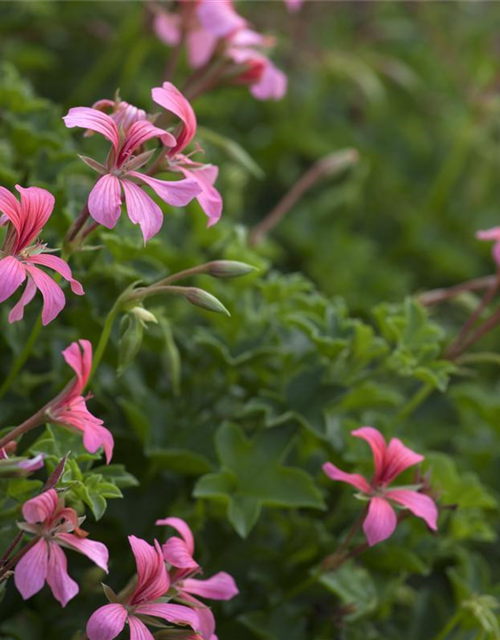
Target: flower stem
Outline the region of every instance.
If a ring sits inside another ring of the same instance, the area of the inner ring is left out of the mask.
[[[100,338],[94,355],[91,373],[88,380],[88,384],[97,370],[106,348],[110,337],[114,322],[121,308],[122,302],[122,296],[120,296],[111,309],[106,318]]]
[[[35,428],[45,423],[46,419],[46,406],[45,406],[29,418],[0,439],[0,449],[4,447],[9,443]]]
[[[26,362],[37,339],[42,327],[41,317],[39,317],[35,323],[29,336],[23,348],[14,363],[8,375],[0,387],[0,399],[5,395],[10,388],[17,375],[21,370]]]
[[[84,225],[90,215],[87,202],[83,207],[80,213],[73,223],[70,227],[66,235],[64,244],[66,245],[72,242],[76,237]]]
[[[455,359],[481,338],[494,328],[500,323],[500,309],[499,309],[491,316],[481,325],[478,328],[468,339],[464,340],[460,346],[460,348],[453,353],[453,359]]]
[[[424,402],[433,390],[434,388],[430,383],[426,383],[421,386],[395,416],[388,426],[392,427],[405,420]]]
[[[446,640],[450,634],[460,622],[463,615],[463,611],[458,610],[449,620],[443,629],[435,636],[434,640]]]

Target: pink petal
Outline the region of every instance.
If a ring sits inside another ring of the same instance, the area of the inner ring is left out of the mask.
[[[3,212],[6,217],[2,216],[1,221],[1,225],[5,224],[6,221],[11,221],[16,229],[18,229],[19,223],[20,207],[19,203],[13,194],[5,188],[0,186],[0,212]]]
[[[19,300],[10,312],[8,317],[9,323],[11,323],[22,320],[24,316],[24,310],[27,305],[31,302],[35,295],[37,290],[36,286],[31,278],[28,277],[26,286],[24,292]]]
[[[283,98],[287,91],[288,80],[286,75],[274,65],[271,61],[267,61],[260,79],[252,85],[250,90],[253,96],[259,100],[272,100],[277,101]]]
[[[352,474],[344,472],[329,462],[326,462],[322,467],[323,471],[329,478],[333,480],[347,483],[355,487],[364,493],[369,493],[371,489],[370,485],[364,477],[359,474]]]
[[[18,463],[18,467],[28,472],[33,472],[38,470],[44,467],[44,454],[39,454],[31,459],[23,460]]]
[[[120,216],[122,199],[121,198],[121,190],[120,181],[116,176],[108,174],[100,178],[93,188],[88,199],[88,205],[90,214],[95,221],[110,229],[115,226]]]
[[[500,227],[495,227],[488,230],[481,230],[476,232],[476,237],[478,240],[491,241],[496,241],[496,242],[500,241]],[[0,208],[1,210],[1,205]]]
[[[174,136],[170,133],[153,125],[149,120],[140,120],[133,123],[130,127],[127,133],[126,139],[120,151],[116,165],[121,166],[130,157],[135,150],[149,140],[156,137],[161,139],[163,144],[170,147],[174,147],[177,141]]]
[[[386,444],[383,435],[376,429],[369,426],[365,426],[351,432],[351,435],[364,439],[371,447],[374,459],[375,471],[375,479],[378,479],[384,471],[384,462],[386,450]]]
[[[386,492],[386,497],[406,507],[416,516],[423,519],[432,530],[437,530],[437,523],[438,511],[435,503],[429,496],[411,490],[399,489],[395,489]]]
[[[197,12],[199,20],[203,27],[214,35],[220,38],[228,36],[233,32],[244,28],[247,24],[246,20],[239,15],[235,10],[231,0],[219,0],[215,2],[206,1],[199,3]]]
[[[209,31],[202,28],[189,30],[186,40],[189,64],[192,68],[197,69],[202,67],[210,61],[215,51],[219,39]]]
[[[387,485],[406,469],[423,461],[425,457],[416,453],[404,445],[400,440],[395,438],[390,441],[386,451],[383,473],[380,478],[380,482]]]
[[[156,599],[164,595],[168,590],[170,585],[170,581],[166,571],[161,549],[156,541],[154,547],[150,545],[145,541],[133,536],[128,537],[136,562],[138,578],[136,587],[131,598],[131,604],[137,604]]]
[[[154,640],[154,637],[142,621],[134,616],[129,616],[130,640]]]
[[[161,618],[175,624],[191,626],[195,631],[197,629],[199,621],[197,613],[190,608],[185,606],[175,604],[153,603],[151,604],[143,604],[137,607],[136,613],[146,615],[148,615]]]
[[[186,602],[191,603],[198,617],[198,623],[197,630],[204,640],[212,640],[216,625],[215,618],[210,608],[186,592],[182,590],[179,594]]]
[[[29,245],[38,235],[50,217],[54,208],[55,200],[54,196],[47,190],[35,187],[24,188],[16,184],[16,188],[21,195],[21,204],[19,209],[20,227],[18,228],[15,224],[18,235],[16,246],[16,251],[19,251]]]
[[[64,294],[59,285],[54,282],[46,273],[39,269],[28,264],[24,264],[26,269],[33,280],[37,288],[41,291],[44,301],[42,313],[42,324],[45,326],[57,317],[64,307],[66,302]]]
[[[112,458],[114,446],[114,439],[110,431],[102,425],[101,421],[90,414],[94,420],[86,422],[83,432],[83,443],[86,450],[93,454],[97,452],[102,446],[106,459],[106,463],[109,464]]]
[[[183,580],[182,585],[182,589],[192,594],[210,599],[219,600],[229,600],[238,595],[239,591],[235,582],[232,576],[224,572],[219,572],[210,578],[205,580],[201,580],[189,578]]]
[[[117,154],[120,140],[120,136],[117,126],[110,116],[96,109],[85,107],[70,108],[68,113],[63,119],[67,128],[79,127],[99,133],[109,140],[112,144],[114,148],[115,154]]]
[[[123,605],[119,604],[109,604],[100,608],[94,612],[88,621],[86,629],[89,640],[114,640],[121,632],[124,628],[128,615],[127,611]]]
[[[85,387],[91,372],[92,366],[92,346],[90,342],[84,339],[71,343],[71,345],[61,352],[67,364],[72,368],[75,373],[77,378],[77,382],[72,390],[75,395],[80,395]]]
[[[85,538],[81,538],[73,534],[66,533],[62,533],[57,536],[57,540],[66,543],[64,544],[88,557],[93,562],[107,573],[108,571],[108,563],[109,555],[107,547],[102,543]]]
[[[189,526],[183,519],[176,517],[169,517],[157,520],[155,524],[158,526],[169,526],[175,529],[181,536],[185,543],[188,553],[192,556],[195,550],[194,537],[191,530]]]
[[[8,256],[0,260],[0,303],[7,299],[19,288],[26,278],[26,271],[22,263],[16,258],[12,256]]]
[[[290,12],[297,12],[300,8],[302,6],[303,0],[285,0],[285,3]]]
[[[370,500],[368,514],[363,524],[363,529],[367,538],[369,546],[373,546],[378,543],[390,537],[396,528],[397,520],[396,516],[392,507],[384,498],[379,497],[375,497]]]
[[[193,170],[180,166],[179,170],[184,174],[186,178],[190,178],[196,181],[201,189],[201,193],[196,197],[203,210],[209,218],[208,227],[212,226],[217,223],[221,216],[223,202],[220,194],[213,185],[217,179],[218,173],[218,168],[212,165],[205,165],[201,167]]]
[[[47,543],[44,539],[40,539],[26,554],[17,564],[15,568],[14,579],[16,587],[21,594],[24,600],[28,599],[41,590],[46,579],[48,562],[48,548]]]
[[[52,518],[58,507],[58,497],[55,489],[51,489],[25,502],[22,508],[23,516],[26,522],[34,524],[37,523],[42,523]]]
[[[172,46],[180,44],[182,35],[181,30],[180,16],[178,15],[162,11],[157,13],[154,20],[154,31],[158,38],[165,44]]]
[[[500,241],[499,241],[494,244],[494,245],[492,249],[492,255],[493,259],[497,265],[498,266],[500,266]]]
[[[124,190],[127,212],[129,218],[134,224],[138,224],[141,229],[145,243],[160,231],[163,223],[163,213],[159,206],[139,186],[132,182],[127,180],[122,180],[122,185]]]
[[[70,268],[65,261],[55,255],[39,254],[25,258],[25,262],[47,267],[59,273],[63,278],[69,282],[72,290],[77,295],[84,295],[84,291],[82,285],[72,277],[72,273]]]
[[[78,584],[67,574],[67,560],[65,555],[61,548],[54,542],[49,545],[49,559],[47,571],[47,582],[51,589],[54,596],[63,607],[78,593],[79,589]]]
[[[170,152],[171,155],[183,150],[193,138],[196,132],[197,124],[196,117],[193,109],[188,101],[178,89],[171,82],[166,82],[160,87],[153,88],[152,93],[152,97],[153,101],[180,118],[184,125],[180,135],[177,135],[177,144]]]
[[[185,569],[196,569],[199,567],[198,563],[194,560],[184,541],[177,537],[173,537],[166,541],[162,548],[164,559],[174,567]]]
[[[168,204],[178,207],[186,206],[192,199],[196,197],[201,193],[202,189],[195,180],[188,179],[177,181],[166,181],[155,178],[133,171],[127,174],[149,185],[161,199]]]

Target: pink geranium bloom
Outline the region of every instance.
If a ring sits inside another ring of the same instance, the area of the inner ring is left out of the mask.
[[[145,111],[134,106],[116,97],[114,101],[107,99],[102,99],[93,104],[91,108],[107,113],[112,118],[119,129],[126,133],[134,123],[147,119],[147,115]]]
[[[287,92],[287,76],[275,66],[265,53],[274,43],[273,39],[265,37],[251,29],[244,29],[234,33],[228,40],[227,54],[236,64],[244,67],[241,73],[236,77],[235,82],[250,85],[250,91],[255,98],[261,100],[281,100]]]
[[[163,223],[163,213],[159,206],[139,185],[148,185],[166,204],[181,207],[186,205],[201,192],[196,180],[188,179],[172,182],[164,181],[136,171],[149,160],[149,154],[137,156],[133,154],[141,149],[148,140],[159,138],[163,144],[173,148],[177,143],[173,135],[155,126],[148,120],[137,120],[126,130],[120,130],[111,116],[97,109],[82,107],[77,107],[69,110],[68,114],[63,118],[67,127],[79,127],[99,133],[111,142],[112,148],[105,167],[93,161],[89,164],[103,175],[97,182],[89,195],[88,204],[90,215],[99,223],[110,229],[116,225],[121,213],[122,193],[124,194],[128,215],[131,221],[141,227],[145,242],[158,233]]]
[[[155,524],[169,526],[175,529],[182,537],[172,536],[163,546],[163,555],[167,563],[172,567],[171,574],[171,586],[177,590],[177,597],[182,601],[192,603],[198,613],[200,624],[200,634],[207,640],[214,639],[215,619],[210,609],[197,599],[197,596],[213,600],[229,600],[236,596],[239,592],[234,579],[225,572],[220,572],[205,580],[196,579],[191,577],[202,570],[193,557],[195,549],[193,535],[190,528],[184,520],[174,517],[158,520]]]
[[[199,622],[197,613],[189,607],[157,601],[169,591],[170,583],[159,544],[155,540],[155,546],[151,546],[146,542],[133,536],[129,536],[129,541],[136,561],[137,571],[137,583],[133,590],[123,603],[116,603],[105,605],[94,612],[87,624],[87,634],[90,640],[112,640],[117,637],[128,622],[131,640],[153,640],[153,636],[144,623],[140,616],[157,617],[174,624],[191,626],[196,632]]]
[[[300,9],[302,5],[304,0],[285,0],[285,3],[290,12],[296,12]]]
[[[43,298],[42,322],[45,326],[56,317],[65,306],[65,296],[59,285],[42,270],[38,268],[40,266],[54,270],[70,283],[72,291],[79,296],[84,294],[81,284],[74,279],[70,267],[58,256],[44,254],[47,250],[46,245],[36,240],[52,213],[55,202],[54,196],[44,189],[35,187],[25,188],[15,185],[21,196],[20,202],[6,189],[0,186],[0,214],[0,226],[10,223],[7,232],[3,248],[0,252],[0,303],[13,295],[26,279],[26,287],[20,299],[9,314],[9,323],[23,319],[25,306],[31,301],[39,288]]]
[[[436,530],[438,512],[434,501],[428,496],[413,489],[399,488],[392,489],[388,488],[392,481],[406,469],[423,461],[424,457],[408,448],[398,439],[394,438],[386,445],[385,439],[379,431],[371,427],[364,427],[351,432],[352,435],[366,440],[372,449],[375,467],[375,474],[369,483],[362,475],[345,473],[329,462],[323,464],[323,471],[333,480],[344,482],[356,487],[360,492],[369,498],[368,514],[364,522],[363,527],[369,545],[372,546],[390,537],[396,528],[397,520],[394,510],[389,501],[405,507],[416,516],[423,519],[432,530]]]
[[[47,413],[51,422],[65,426],[83,433],[83,443],[87,451],[94,453],[102,446],[104,450],[107,463],[111,461],[114,444],[113,436],[103,425],[102,421],[91,414],[87,409],[86,401],[89,397],[81,396],[88,381],[92,367],[92,344],[86,340],[80,340],[79,342],[75,342],[62,352],[63,356],[67,363],[75,372],[76,378],[55,400],[48,408]]]
[[[208,226],[214,225],[220,218],[222,211],[222,198],[219,192],[213,186],[218,176],[218,167],[193,161],[182,152],[195,136],[197,128],[197,122],[195,113],[189,102],[177,88],[169,82],[165,82],[162,86],[152,89],[152,97],[155,102],[167,110],[173,113],[182,121],[183,125],[181,130],[177,137],[177,143],[167,154],[169,162],[169,170],[182,173],[185,177],[196,181],[200,189],[197,199],[209,219]]]
[[[40,538],[36,543],[16,565],[14,578],[16,586],[24,599],[28,599],[41,590],[46,581],[54,596],[63,607],[79,592],[78,584],[67,574],[67,561],[63,549],[72,549],[85,555],[107,573],[108,551],[104,544],[88,539],[86,533],[79,528],[80,521],[75,511],[64,506],[63,498],[59,499],[57,493],[53,488],[24,503],[22,511],[25,521],[19,525],[22,530],[32,533]]]
[[[488,230],[481,230],[476,233],[476,238],[480,240],[486,241],[490,241],[494,242],[492,250],[492,255],[494,260],[498,267],[500,267],[500,227],[495,227]]]

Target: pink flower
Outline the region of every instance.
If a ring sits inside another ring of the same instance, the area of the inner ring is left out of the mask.
[[[300,10],[304,0],[285,0],[285,3],[289,11],[294,13]]]
[[[495,262],[498,267],[500,267],[500,227],[495,227],[488,230],[479,231],[476,233],[476,237],[478,240],[489,241],[493,241],[494,243],[492,250],[492,255]]]
[[[112,457],[114,442],[112,434],[103,426],[103,422],[91,414],[86,407],[86,398],[81,395],[88,381],[92,367],[92,344],[86,340],[80,340],[79,342],[75,342],[62,352],[63,356],[67,363],[75,372],[76,378],[72,384],[60,394],[50,406],[47,411],[50,421],[76,430],[83,433],[83,443],[87,451],[94,454],[102,445],[108,465]]]
[[[176,115],[182,122],[182,128],[177,137],[177,144],[166,154],[169,162],[168,170],[182,173],[185,177],[197,181],[200,191],[196,197],[206,215],[209,219],[208,226],[216,224],[220,218],[222,211],[222,198],[219,192],[213,186],[218,176],[218,167],[193,161],[182,152],[195,136],[197,128],[196,116],[189,102],[173,84],[165,82],[162,86],[152,89],[152,98],[154,102]]]
[[[436,505],[430,497],[412,489],[399,488],[389,489],[388,485],[406,469],[423,461],[423,456],[416,453],[404,446],[400,440],[395,438],[390,440],[388,447],[384,438],[379,431],[371,427],[364,427],[351,432],[352,435],[366,440],[372,449],[375,467],[375,473],[370,483],[362,475],[345,473],[329,462],[323,464],[323,471],[332,479],[350,484],[369,497],[369,508],[363,527],[369,545],[372,546],[390,537],[396,528],[397,518],[389,500],[405,507],[416,516],[423,519],[432,530],[436,530],[438,513]]]
[[[100,100],[93,104],[91,108],[107,113],[114,121],[118,128],[123,130],[126,134],[133,123],[148,119],[145,111],[134,106],[122,100],[117,96],[114,101],[105,99]],[[88,133],[94,133],[89,131]]]
[[[236,77],[235,82],[250,85],[250,91],[255,98],[261,100],[281,100],[287,92],[287,76],[275,66],[265,53],[273,44],[273,40],[265,37],[249,29],[244,29],[233,34],[228,40],[227,54],[236,64],[244,67],[240,74]]]
[[[17,446],[15,442],[11,442],[6,447],[0,448],[0,477],[15,477],[26,476],[44,467],[44,454],[39,454],[32,458],[18,457],[10,458],[7,449],[11,452],[15,450]]]
[[[234,579],[228,573],[220,572],[205,580],[195,579],[191,577],[202,570],[193,557],[195,548],[193,535],[187,523],[179,518],[171,517],[156,521],[156,525],[164,525],[172,527],[180,534],[181,538],[176,536],[169,538],[163,546],[163,555],[167,563],[172,566],[171,579],[172,586],[177,590],[177,597],[184,602],[191,602],[198,613],[200,624],[199,632],[207,640],[214,638],[215,620],[211,610],[198,600],[196,596],[214,600],[229,600],[236,596],[239,592]]]
[[[155,540],[155,546],[151,546],[146,542],[133,536],[129,536],[129,540],[136,562],[138,576],[136,585],[132,592],[123,603],[116,603],[105,605],[93,613],[87,624],[87,634],[90,640],[112,640],[118,636],[128,622],[131,640],[153,640],[153,636],[142,621],[140,616],[157,617],[172,623],[189,626],[197,631],[199,621],[197,613],[187,606],[158,602],[158,599],[165,595],[169,589],[170,583],[159,544]]]
[[[71,269],[62,259],[53,255],[43,255],[47,250],[46,245],[41,243],[36,239],[52,213],[55,201],[53,196],[46,190],[35,187],[25,188],[15,185],[21,196],[20,202],[6,188],[0,187],[0,212],[4,214],[0,219],[0,225],[9,224],[3,248],[0,252],[0,302],[4,301],[14,294],[24,281],[28,282],[20,299],[9,314],[9,323],[23,319],[25,307],[33,298],[38,288],[43,297],[42,323],[46,325],[56,318],[65,305],[65,296],[59,285],[42,270],[38,266],[54,270],[70,283],[73,293],[80,295],[84,294],[81,284],[73,279]]]
[[[25,521],[19,525],[23,530],[34,534],[40,538],[36,543],[17,564],[14,577],[15,585],[25,600],[29,598],[41,590],[46,581],[54,596],[63,607],[79,592],[78,584],[67,574],[67,560],[62,548],[72,549],[85,555],[107,573],[108,550],[102,543],[87,539],[87,534],[79,528],[80,521],[74,509],[64,507],[63,499],[59,499],[55,490],[51,489],[25,503],[22,510]]]
[[[201,192],[196,180],[188,179],[173,182],[163,181],[136,171],[150,159],[150,154],[133,155],[150,139],[159,138],[164,145],[171,147],[176,146],[176,140],[173,135],[153,125],[150,121],[142,119],[136,120],[125,130],[120,130],[112,117],[97,109],[82,107],[77,107],[69,110],[68,114],[63,118],[67,127],[79,127],[99,133],[111,142],[112,148],[105,167],[92,160],[89,164],[103,175],[97,182],[89,195],[88,204],[90,215],[99,223],[110,229],[116,225],[121,213],[122,193],[124,194],[128,215],[131,221],[141,227],[145,242],[158,233],[163,223],[163,212],[151,197],[145,193],[139,184],[148,185],[166,204],[181,207],[186,205]]]

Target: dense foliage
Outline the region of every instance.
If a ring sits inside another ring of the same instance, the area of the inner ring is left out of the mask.
[[[272,59],[288,76],[288,92],[281,101],[257,101],[246,86],[222,86],[192,97],[205,161],[219,166],[217,187],[225,202],[221,221],[209,227],[197,201],[179,209],[166,206],[163,229],[147,242],[123,212],[116,228],[98,227],[68,259],[87,295],[77,297],[65,286],[66,306],[57,319],[42,328],[38,296],[26,309],[23,322],[8,323],[11,300],[0,305],[0,396],[2,437],[59,394],[71,377],[61,353],[73,341],[88,339],[96,349],[107,329],[112,331],[90,385],[89,408],[113,434],[115,447],[111,463],[85,448],[81,436],[53,423],[28,432],[18,443],[17,456],[44,455],[45,468],[27,476],[10,460],[0,460],[0,554],[16,536],[26,501],[38,495],[53,471],[66,503],[87,519],[83,527],[110,549],[110,576],[73,552],[68,566],[81,591],[63,610],[47,588],[24,603],[11,580],[0,575],[0,637],[9,640],[83,639],[87,619],[105,602],[101,581],[118,591],[135,571],[127,535],[164,542],[167,533],[155,520],[180,517],[195,531],[197,558],[208,576],[224,569],[234,577],[240,595],[214,606],[219,640],[313,640],[466,640],[500,638],[500,559],[497,549],[500,481],[498,473],[500,425],[498,332],[495,328],[496,267],[488,244],[476,241],[474,232],[497,225],[500,110],[497,63],[499,7],[492,3],[357,3],[305,2],[297,14],[280,2],[237,2],[238,11],[278,40]],[[97,174],[77,156],[105,159],[109,144],[100,136],[67,129],[62,119],[69,109],[115,96],[153,112],[150,92],[167,78],[180,88],[191,73],[185,54],[164,45],[152,30],[156,5],[144,2],[6,2],[0,8],[0,185],[13,192],[16,184],[46,188],[56,197],[56,208],[41,238],[56,249],[85,204]],[[369,478],[374,464],[367,445],[349,434],[367,424],[425,456],[424,464],[404,472],[399,483],[429,493],[440,507],[437,533],[404,510],[394,535],[368,549],[362,530],[352,530],[367,502],[350,487],[330,480],[321,470],[326,461]],[[166,291],[133,304],[115,304],[123,295],[199,265],[220,260],[250,264],[257,268],[233,280],[199,273],[185,282],[214,295],[201,301],[231,314],[214,313]],[[265,232],[258,225],[313,165],[311,187],[294,200],[279,223]],[[487,292],[475,326],[494,318],[469,344],[459,332]],[[428,293],[491,275],[484,283]],[[348,538],[353,553],[336,565]],[[179,637],[151,627],[157,638]],[[329,166],[315,164],[329,156]]]

